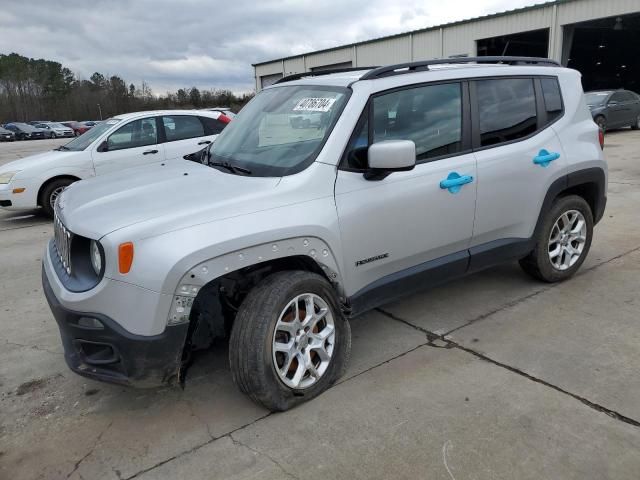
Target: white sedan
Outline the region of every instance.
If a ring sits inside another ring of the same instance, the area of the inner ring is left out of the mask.
[[[68,185],[79,180],[136,166],[175,159],[180,159],[203,148],[213,141],[231,119],[220,112],[168,110],[130,113],[114,117],[98,124],[84,134],[57,149],[8,163],[0,167],[0,207],[11,210],[31,209],[41,207],[47,215],[53,216],[53,207],[58,196]]]

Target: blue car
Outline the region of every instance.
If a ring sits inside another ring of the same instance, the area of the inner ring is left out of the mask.
[[[600,91],[585,92],[585,98],[594,120],[603,131],[609,129],[620,128],[629,126],[634,130],[640,129],[640,96],[632,91],[624,90],[604,90]]]

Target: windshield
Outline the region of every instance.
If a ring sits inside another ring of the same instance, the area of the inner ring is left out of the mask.
[[[60,123],[52,122],[53,123],[49,123],[48,125],[53,128],[68,128]]]
[[[265,90],[258,94],[224,130],[212,145],[210,150],[209,161],[210,165],[223,164],[240,169],[248,171],[255,176],[280,176],[289,175],[301,171],[313,162],[329,135],[345,104],[350,92],[347,88],[312,86],[296,86],[278,87]]]
[[[592,105],[592,106],[604,104],[605,100],[609,96],[610,92],[595,92],[591,93],[585,93],[585,97],[587,105]]]
[[[61,147],[59,148],[62,150],[66,150],[79,151],[84,150],[109,129],[120,122],[122,119],[114,118],[105,121],[97,125],[83,134]]]

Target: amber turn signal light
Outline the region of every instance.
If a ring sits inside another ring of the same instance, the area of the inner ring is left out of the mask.
[[[118,252],[118,259],[119,271],[121,274],[125,274],[129,272],[131,268],[133,260],[134,254],[134,246],[132,242],[126,242],[119,245]]]

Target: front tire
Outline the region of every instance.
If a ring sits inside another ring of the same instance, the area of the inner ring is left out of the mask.
[[[589,251],[593,235],[593,214],[587,202],[581,197],[574,195],[570,195],[556,200],[545,217],[541,227],[536,234],[536,247],[529,255],[519,262],[523,270],[535,278],[550,283],[562,281],[573,276],[583,263]]]
[[[48,217],[53,218],[54,214],[54,208],[55,202],[64,189],[74,182],[74,180],[66,178],[62,178],[51,182],[41,191],[40,204],[42,207],[44,212]]]
[[[636,119],[635,124],[631,125],[631,129],[633,130],[637,130],[640,129],[640,115],[638,115]]]
[[[273,411],[287,410],[322,393],[344,374],[351,350],[351,336],[349,323],[344,317],[335,293],[328,281],[318,274],[302,271],[285,271],[272,274],[263,280],[249,292],[239,309],[233,325],[229,346],[229,360],[234,381],[241,391],[246,394],[254,401]]]
[[[600,115],[596,117],[594,121],[603,132],[606,132],[607,126],[607,122],[604,116]]]

